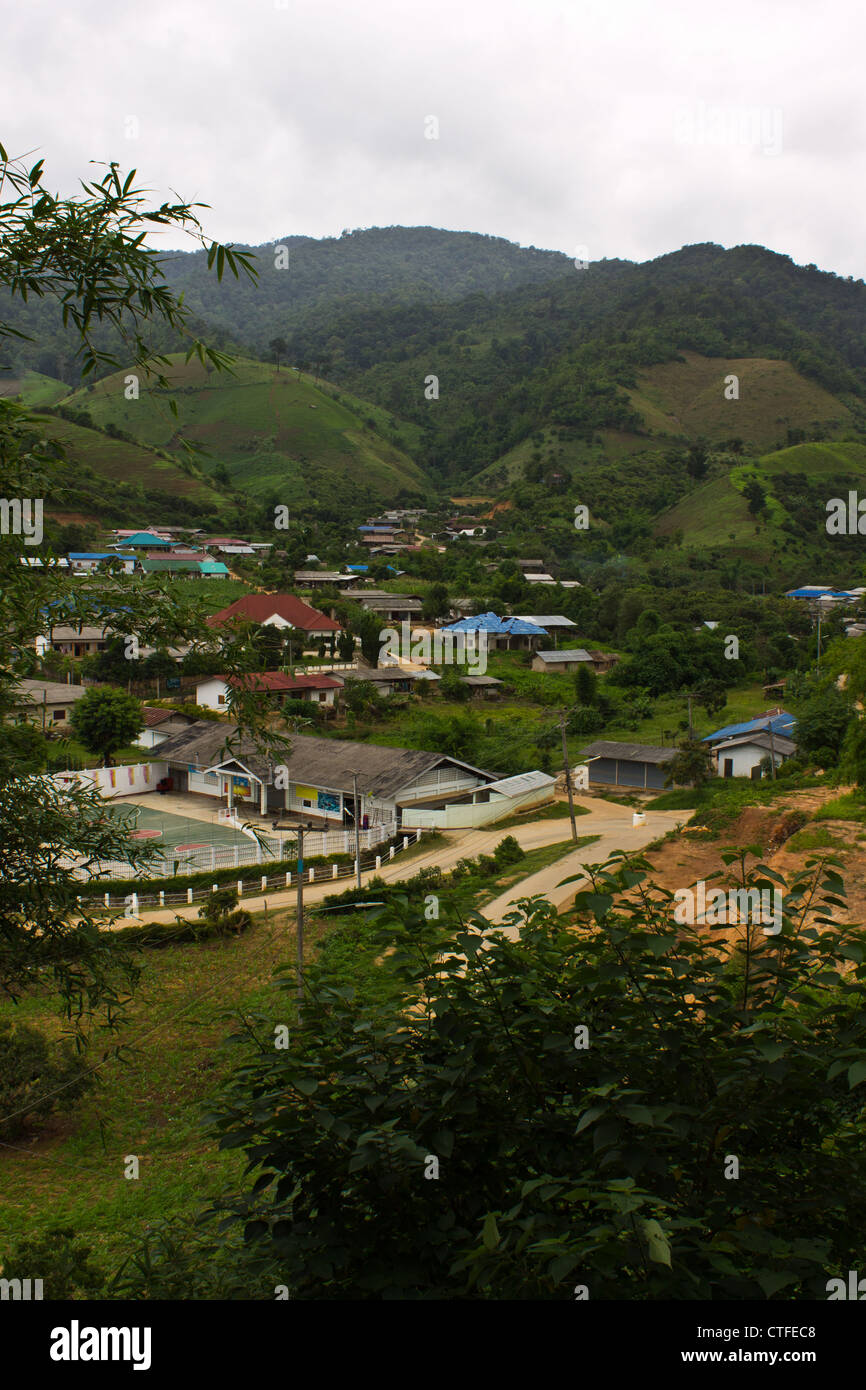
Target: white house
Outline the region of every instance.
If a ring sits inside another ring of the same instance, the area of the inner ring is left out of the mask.
[[[323,674],[298,675],[294,676],[281,672],[261,672],[239,677],[213,676],[196,684],[196,703],[205,708],[226,711],[229,706],[231,689],[246,688],[260,694],[300,700],[330,706],[334,704],[343,683],[341,678]]]
[[[772,754],[777,767],[797,752],[797,746],[794,741],[780,734],[758,731],[733,737],[716,745],[713,750],[717,765],[718,775],[726,778],[735,777],[749,777],[756,781],[762,777],[761,762]]]

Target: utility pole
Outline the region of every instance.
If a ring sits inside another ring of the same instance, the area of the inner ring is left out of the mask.
[[[689,693],[687,697],[688,701],[688,726],[689,740],[692,741],[693,737],[692,705],[693,696]]]
[[[303,934],[304,922],[303,885],[304,863],[303,857],[304,849],[304,843],[303,839],[306,826],[299,824],[297,832],[297,978],[298,1006],[298,1016],[300,1021],[303,996]]]
[[[562,740],[563,757],[571,823],[572,839],[577,840],[577,833],[570,768],[567,744],[566,727],[568,711],[562,711],[560,715],[560,728]]]
[[[817,636],[817,668],[820,668],[821,650],[821,633],[822,613],[819,609],[818,615]]]
[[[360,844],[360,821],[358,787],[357,773],[353,772],[354,819],[355,825],[355,855],[356,877],[356,886],[360,890],[362,886],[361,879]]]
[[[771,758],[771,774],[772,780],[776,780],[775,748],[774,741],[774,732],[771,718],[768,728],[770,742]]]

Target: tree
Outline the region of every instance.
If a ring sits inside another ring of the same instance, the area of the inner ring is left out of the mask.
[[[73,731],[86,748],[103,756],[105,765],[111,766],[111,757],[117,750],[130,744],[143,728],[143,720],[141,702],[117,687],[90,687],[72,708],[70,720]]]
[[[766,494],[765,490],[757,479],[752,479],[743,487],[743,496],[747,499],[749,511],[753,516],[757,516],[766,509]]]
[[[269,348],[275,360],[277,373],[279,373],[279,365],[281,359],[285,359],[288,353],[288,344],[284,338],[278,336],[271,340],[269,344]]]
[[[59,783],[32,773],[32,750],[23,747],[8,719],[15,709],[17,681],[36,674],[36,642],[59,624],[96,624],[122,608],[124,625],[145,647],[214,640],[203,614],[158,580],[122,589],[110,574],[77,585],[56,566],[22,567],[21,558],[33,555],[22,534],[9,533],[0,546],[0,630],[5,635],[0,654],[0,995],[14,1001],[39,978],[51,986],[80,1038],[89,1019],[99,1012],[110,1027],[138,972],[128,948],[115,941],[115,933],[98,931],[95,899],[80,896],[83,882],[106,860],[125,860],[135,871],[153,852],[135,841],[91,786]],[[131,173],[123,177],[114,162],[99,182],[85,182],[79,195],[63,200],[44,187],[42,160],[29,168],[0,148],[0,290],[14,298],[53,300],[62,311],[83,380],[100,370],[132,369],[155,386],[171,387],[162,369],[170,359],[152,349],[151,330],[187,339],[187,356],[220,368],[231,360],[191,336],[189,311],[163,278],[163,254],[146,236],[155,230],[186,231],[207,251],[207,266],[255,279],[250,256],[205,238],[193,204],[151,205]],[[0,454],[6,498],[43,499],[52,495],[65,456],[61,444],[46,437],[43,421],[4,396],[0,400]],[[0,319],[0,344],[22,337],[21,330]],[[262,728],[252,700],[242,713],[248,728]],[[221,669],[234,669],[233,653],[224,650]]]
[[[326,960],[308,970],[301,1022],[285,1051],[273,1047],[272,1024],[244,1028],[235,1041],[242,1054],[214,1112],[219,1145],[247,1151],[249,1176],[214,1207],[244,1235],[240,1264],[263,1290],[282,1282],[296,1299],[573,1299],[577,1284],[594,1300],[825,1298],[827,1273],[856,1268],[866,1207],[866,1166],[861,1135],[863,1057],[866,1046],[866,932],[838,924],[845,892],[832,862],[815,861],[786,882],[741,854],[725,856],[723,883],[731,892],[780,889],[779,934],[769,936],[752,920],[714,933],[679,916],[674,894],[653,884],[648,862],[623,855],[589,869],[593,886],[576,899],[578,933],[539,898],[520,902],[509,920],[513,941],[438,888],[439,920],[426,921],[421,894],[395,899],[366,927],[381,963],[374,985]],[[285,979],[270,1014],[283,1019],[293,981]],[[748,1182],[731,1183],[731,1155],[742,1165],[748,1155]]]
[[[703,785],[715,775],[715,768],[711,751],[709,745],[695,738],[687,738],[681,742],[675,756],[668,765],[665,780],[665,786],[680,785],[699,787]]]
[[[422,616],[426,622],[431,622],[441,618],[447,617],[450,611],[450,602],[447,587],[442,582],[435,582],[424,598],[423,603]]]
[[[574,684],[577,703],[583,706],[591,706],[595,703],[597,692],[597,678],[589,663],[581,663],[574,674]]]
[[[854,712],[850,692],[838,689],[834,684],[825,684],[815,690],[801,707],[797,720],[796,737],[799,751],[817,760],[833,764],[837,762]]]

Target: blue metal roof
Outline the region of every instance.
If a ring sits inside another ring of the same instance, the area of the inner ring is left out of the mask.
[[[346,567],[349,572],[356,573],[364,573],[368,572],[369,566],[365,564],[354,564],[346,566]]]
[[[128,538],[123,542],[124,546],[134,546],[139,547],[148,546],[151,548],[170,548],[172,542],[161,538],[151,533],[144,532],[140,532]]]
[[[742,734],[756,732],[772,730],[773,734],[790,737],[797,723],[795,717],[787,712],[783,711],[779,714],[774,716],[763,716],[753,720],[726,726],[704,737],[702,741],[715,742]]]
[[[96,560],[120,558],[134,558],[130,556],[124,556],[120,552],[112,551],[106,552],[70,552],[68,556],[69,560]]]
[[[464,618],[444,627],[443,631],[465,632],[484,631],[495,634],[547,636],[547,630],[517,617],[502,619],[491,611],[477,616]]]
[[[816,598],[827,596],[842,598],[850,598],[854,596],[848,591],[836,590],[831,587],[805,586],[798,589],[787,591],[785,596],[799,598]]]

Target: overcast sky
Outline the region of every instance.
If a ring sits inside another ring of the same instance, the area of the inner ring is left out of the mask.
[[[92,158],[136,166],[149,187],[211,204],[205,229],[218,239],[260,243],[291,234],[337,235],[346,227],[425,224],[486,233],[569,253],[645,260],[692,242],[758,243],[840,274],[866,276],[866,174],[863,61],[866,9],[856,0],[718,0],[495,0],[198,0],[28,0],[5,8],[0,53],[0,140],[14,153],[36,148],[46,159],[48,185],[69,194]]]

